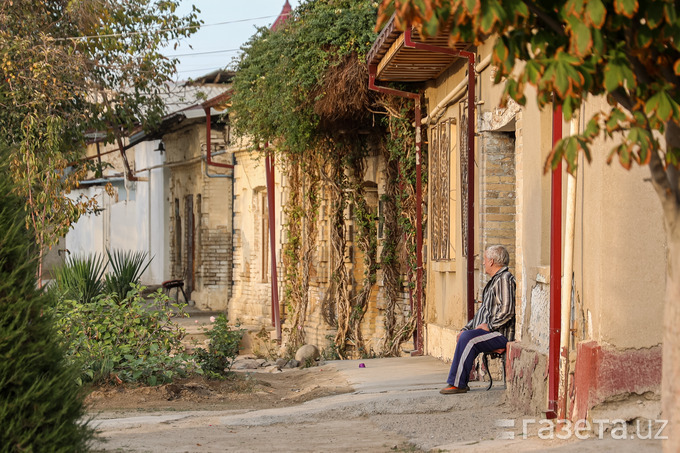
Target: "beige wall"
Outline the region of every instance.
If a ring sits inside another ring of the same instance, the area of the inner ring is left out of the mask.
[[[612,140],[600,144],[593,154],[593,162],[582,166],[579,177],[577,200],[577,227],[575,257],[576,288],[582,302],[585,321],[584,336],[618,348],[647,348],[661,343],[661,333],[666,262],[665,241],[660,203],[652,187],[648,168],[634,167],[628,172],[615,159],[610,166],[605,162]],[[602,98],[589,101],[586,110],[586,118],[607,106]]]
[[[661,317],[665,284],[665,248],[660,206],[644,168],[625,171],[616,161],[609,167],[605,162],[612,140],[595,146],[593,164],[581,166],[577,192],[575,265],[576,283],[576,341],[590,339],[619,348],[648,348],[661,342]],[[482,101],[477,108],[477,128],[501,123],[509,110],[516,108],[514,115],[515,146],[516,186],[516,256],[518,339],[530,342],[540,353],[547,353],[549,310],[550,205],[551,177],[543,171],[545,160],[552,146],[552,110],[548,107],[540,111],[535,103],[535,91],[527,89],[527,106],[520,109],[510,103],[505,111],[498,108],[501,90],[492,83],[494,69],[490,66],[478,76],[477,98]],[[464,324],[465,289],[463,279],[465,267],[464,258],[446,263],[426,262],[428,279],[426,315],[427,329],[426,353],[449,359],[453,352],[453,333]],[[427,89],[426,94],[428,109],[433,109],[464,76],[464,67],[457,63]],[[589,100],[586,106],[586,118],[607,105],[599,100]],[[458,117],[459,103],[453,103],[439,120]],[[460,216],[452,225],[456,243],[460,243]],[[488,45],[480,48],[479,61],[483,60],[490,50]],[[569,124],[563,123],[564,135],[569,134]],[[477,185],[485,175],[478,170]],[[562,192],[566,198],[566,181]]]
[[[164,137],[168,163],[171,173],[169,184],[170,222],[170,257],[172,278],[186,278],[189,264],[188,241],[187,197],[191,197],[193,206],[192,210],[194,223],[193,242],[193,269],[194,279],[193,292],[190,296],[197,308],[207,310],[226,310],[231,290],[232,278],[232,178],[220,177],[215,178],[207,176],[204,157],[206,148],[206,130],[205,123],[200,121],[188,125]],[[221,130],[213,129],[211,136],[214,149],[224,143],[224,137]],[[228,174],[228,170],[209,167],[209,174]],[[177,227],[181,224],[181,239],[177,234]],[[179,206],[179,224],[176,217],[176,206]]]
[[[234,291],[229,303],[229,318],[234,322],[237,318],[247,325],[271,325],[271,251],[269,245],[269,237],[262,215],[268,216],[265,164],[264,156],[247,150],[248,143],[238,143],[232,149],[235,159],[234,181],[235,189],[234,212]],[[281,173],[276,170],[275,179],[277,261],[280,275],[281,244],[282,200]]]

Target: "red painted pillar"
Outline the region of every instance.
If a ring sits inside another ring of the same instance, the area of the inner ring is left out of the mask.
[[[557,418],[559,383],[559,359],[561,312],[561,282],[562,242],[561,237],[562,215],[562,162],[552,171],[552,181],[550,243],[550,324],[549,337],[548,380],[548,409],[546,413],[547,418]],[[553,147],[562,137],[562,107],[556,104],[553,108],[553,119],[552,123],[553,129],[552,137]]]

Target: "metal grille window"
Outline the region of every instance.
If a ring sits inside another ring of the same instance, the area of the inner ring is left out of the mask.
[[[467,203],[469,187],[468,174],[468,165],[473,164],[468,161],[468,155],[467,151],[468,147],[468,136],[467,127],[460,127],[460,149],[461,195],[461,221],[462,225],[463,251],[462,255],[467,256],[468,254],[466,237],[467,239],[469,225],[468,218],[469,215]],[[467,125],[467,117],[464,113],[461,117],[461,125]]]
[[[452,130],[456,125],[451,119],[437,124],[431,129],[430,166],[430,175],[431,205],[430,214],[431,222],[431,255],[433,261],[442,261],[451,259],[450,252],[450,236],[451,232],[450,217],[451,209],[450,204],[451,196],[450,191],[451,171],[451,152]]]

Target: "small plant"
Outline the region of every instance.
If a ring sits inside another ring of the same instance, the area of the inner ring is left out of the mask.
[[[325,339],[326,338],[328,346],[322,350],[321,355],[325,360],[339,360],[340,357],[334,335],[326,335]]]
[[[99,254],[91,254],[85,257],[76,256],[67,258],[64,264],[55,268],[54,272],[55,288],[61,297],[71,300],[77,300],[83,303],[89,303],[102,292],[103,288],[102,277],[106,266],[103,257]]]
[[[148,254],[142,251],[135,252],[120,250],[107,251],[111,272],[105,276],[104,288],[107,294],[116,294],[120,300],[125,299],[133,285],[138,284],[143,272],[147,269],[150,264],[152,259],[147,260]]]
[[[237,323],[234,329],[229,327],[225,314],[220,314],[215,320],[212,326],[212,329],[207,332],[210,342],[207,350],[201,348],[197,348],[194,353],[196,362],[207,378],[214,379],[224,379],[230,370],[235,359],[239,352],[239,347],[244,331],[238,328],[239,324]]]
[[[271,339],[270,332],[265,328],[267,327],[263,325],[259,332],[255,336],[258,341],[255,347],[254,354],[259,357],[272,360],[278,358],[278,342]],[[261,345],[265,350],[260,349]]]
[[[184,315],[183,305],[168,305],[168,298],[160,290],[152,295],[153,302],[149,304],[140,294],[142,288],[135,285],[122,302],[110,295],[93,299],[90,303],[67,299],[59,301],[56,306],[56,318],[61,340],[67,350],[67,359],[81,368],[81,375],[78,379],[79,383],[90,381],[97,383],[106,382],[140,382],[153,385],[171,381],[175,376],[183,376],[192,371],[191,356],[185,352],[181,341],[185,335],[185,330],[172,321],[172,317]]]

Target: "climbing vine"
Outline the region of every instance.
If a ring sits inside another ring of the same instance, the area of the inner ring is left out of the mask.
[[[403,342],[412,336],[416,323],[416,319],[412,310],[414,285],[413,277],[416,271],[415,218],[415,133],[411,123],[412,104],[400,98],[382,98],[382,106],[388,114],[384,118],[388,132],[382,151],[385,162],[385,193],[382,198],[384,209],[384,236],[381,262],[386,299],[386,304],[384,321],[385,333],[382,340],[380,353],[384,356],[392,356],[399,355],[399,348]],[[404,285],[401,275],[406,275],[410,302],[408,307],[400,306],[399,294]]]
[[[277,164],[286,177],[286,199],[284,205],[283,265],[286,347],[290,353],[308,340],[306,330],[310,310],[318,309],[323,320],[336,330],[333,348],[341,358],[353,358],[375,354],[362,333],[365,315],[378,290],[377,282],[381,260],[388,265],[384,285],[388,297],[385,342],[377,354],[394,356],[413,331],[412,319],[400,304],[404,275],[414,267],[415,246],[412,241],[414,220],[413,171],[413,131],[408,126],[407,106],[383,99],[368,91],[365,56],[375,40],[376,6],[363,0],[308,0],[296,8],[282,29],[260,29],[243,48],[243,55],[237,66],[230,116],[237,134],[248,136],[253,143],[275,143],[268,150],[276,152]],[[377,205],[368,199],[365,185],[367,159],[379,157],[389,161],[387,203],[392,212],[386,223],[385,247],[379,260],[378,221]],[[310,303],[312,291],[317,291],[320,303],[313,309]]]
[[[303,156],[293,155],[288,157],[285,169],[289,179],[289,201],[284,207],[285,216],[287,220],[286,225],[287,240],[283,246],[284,282],[284,296],[290,316],[290,326],[287,347],[290,352],[294,352],[299,347],[305,343],[305,324],[309,299],[310,275],[314,261],[314,255],[316,248],[319,202],[319,181],[318,166],[315,160],[316,156],[312,153]]]

